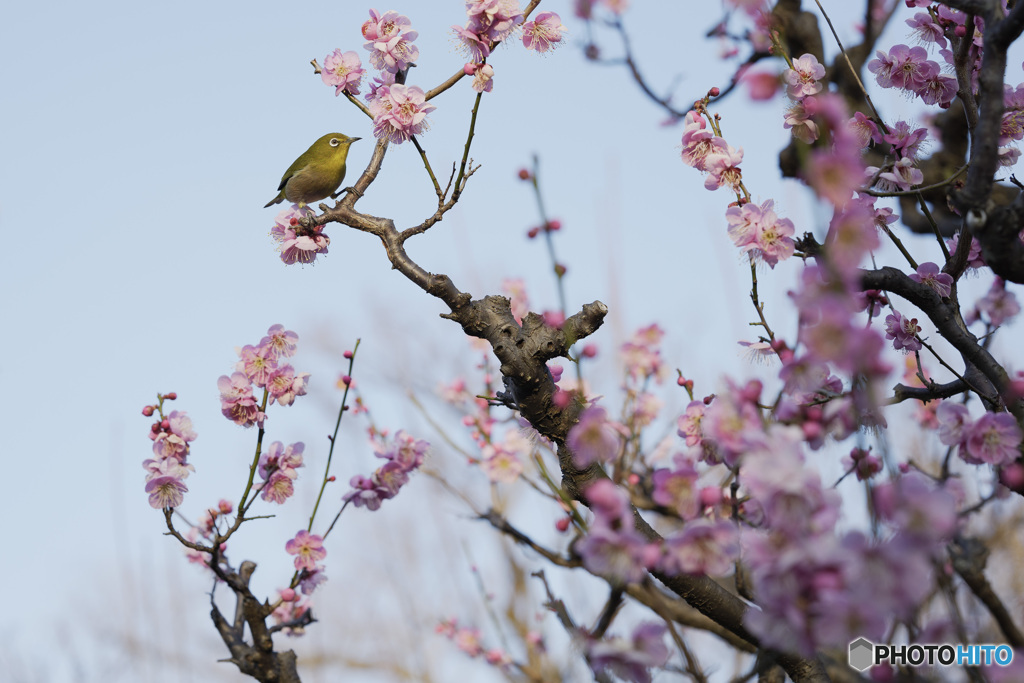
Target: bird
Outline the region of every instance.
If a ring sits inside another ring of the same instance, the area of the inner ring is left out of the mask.
[[[346,160],[350,145],[362,138],[350,137],[340,133],[330,133],[321,137],[291,164],[285,172],[278,187],[279,193],[264,208],[268,207],[286,200],[304,206],[309,203],[336,196],[336,191],[343,182],[346,171]]]

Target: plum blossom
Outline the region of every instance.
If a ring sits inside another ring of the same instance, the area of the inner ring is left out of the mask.
[[[814,95],[821,91],[823,86],[819,81],[825,76],[825,69],[811,53],[792,60],[792,68],[783,71],[783,77],[788,86],[787,91],[789,96],[794,99],[800,99],[809,95]]]
[[[362,25],[362,33],[367,42],[363,45],[370,53],[370,62],[377,69],[394,73],[407,69],[419,56],[418,48],[411,43],[419,36],[416,31],[411,30],[411,22],[407,17],[394,11],[389,11],[381,15],[371,8],[370,13],[371,19]]]
[[[335,87],[337,96],[344,92],[354,95],[358,95],[361,82],[365,72],[362,68],[358,54],[353,51],[343,52],[339,49],[335,49],[332,53],[326,56],[321,71],[321,78],[325,84]]]
[[[327,552],[323,547],[323,538],[315,534],[311,534],[305,530],[300,530],[295,537],[287,542],[285,546],[287,554],[296,555],[294,565],[297,570],[305,569],[311,571],[317,569],[316,563],[326,557]]]
[[[997,465],[1003,465],[1011,463],[1021,455],[1020,446],[1024,435],[1011,414],[987,412],[966,429],[966,451],[969,456],[979,462]]]
[[[688,521],[681,531],[666,538],[663,549],[663,555],[657,565],[668,574],[705,574],[717,576],[729,573],[738,554],[738,546],[736,529],[733,523],[724,520],[715,522],[703,519]]]
[[[739,192],[739,187],[742,180],[742,174],[739,166],[743,158],[743,148],[735,149],[726,144],[725,147],[716,147],[707,157],[705,161],[705,169],[708,173],[704,184],[706,189],[715,190],[724,185],[735,192]]]
[[[938,265],[932,262],[925,262],[920,265],[915,273],[909,275],[910,279],[926,285],[938,293],[940,297],[946,298],[950,295],[953,282],[952,276],[946,273],[941,273]]]
[[[429,127],[425,117],[437,107],[425,102],[425,94],[421,88],[396,83],[386,87],[381,87],[377,92],[377,97],[370,104],[371,112],[374,116],[374,135],[379,139],[384,139],[394,144],[399,144],[424,131]]]
[[[594,672],[609,671],[624,680],[634,683],[652,683],[650,668],[664,666],[668,661],[670,653],[663,640],[667,627],[663,624],[652,622],[644,622],[637,626],[629,641],[616,637],[595,641],[587,641],[585,645],[587,660]]]
[[[792,221],[778,217],[774,210],[774,200],[767,200],[760,205],[749,203],[728,208],[726,212],[726,219],[729,225],[728,232],[735,245],[745,252],[752,252],[772,268],[781,260],[789,258],[794,253],[794,243],[792,237],[795,231]]]
[[[1000,326],[1015,317],[1020,312],[1021,308],[1014,294],[1005,288],[1005,282],[1001,277],[996,277],[987,294],[975,304],[978,310],[986,315],[993,326]]]
[[[886,326],[886,338],[892,340],[894,348],[906,352],[918,351],[922,348],[921,343],[917,336],[921,329],[916,318],[907,318],[894,309],[892,314],[886,316],[885,322]]]
[[[258,421],[262,420],[256,400],[252,392],[252,386],[248,377],[240,372],[234,372],[231,377],[221,376],[218,380],[218,388],[221,394],[221,409],[224,416],[241,426],[250,427]]]
[[[535,20],[526,23],[523,27],[523,43],[524,47],[543,53],[563,42],[563,34],[566,29],[557,13],[546,11],[538,14]]]
[[[618,456],[621,446],[622,440],[614,425],[608,420],[607,413],[602,406],[591,406],[581,412],[578,423],[570,429],[566,439],[566,444],[572,452],[575,464],[582,468],[596,462],[600,463],[609,462]]]

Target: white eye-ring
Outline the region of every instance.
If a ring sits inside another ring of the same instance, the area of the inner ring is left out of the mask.
[[[340,143],[340,141],[336,138],[332,138],[329,140],[329,144],[333,147],[337,147]]]

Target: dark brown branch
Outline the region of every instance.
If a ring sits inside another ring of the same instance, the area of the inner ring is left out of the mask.
[[[984,573],[989,551],[981,541],[975,539],[961,537],[956,539],[948,547],[953,567],[978,599],[983,603],[995,620],[1007,641],[1013,648],[1024,648],[1024,636],[1013,620],[1012,616],[991,586]]]

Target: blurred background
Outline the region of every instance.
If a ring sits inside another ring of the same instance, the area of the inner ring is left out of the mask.
[[[482,392],[482,352],[453,324],[437,317],[445,308],[392,270],[379,243],[368,235],[332,225],[330,253],[312,266],[284,266],[268,234],[279,207],[261,208],[274,194],[283,170],[315,139],[332,130],[364,138],[351,148],[347,186],[363,171],[373,147],[371,121],[314,75],[310,62],[338,48],[357,51],[369,71],[359,29],[370,7],[351,2],[239,3],[56,2],[13,4],[0,28],[0,82],[6,102],[0,120],[0,226],[11,249],[0,271],[4,333],[0,335],[0,416],[7,483],[0,504],[4,542],[0,570],[7,597],[0,621],[0,679],[7,681],[241,681],[209,620],[210,577],[186,560],[143,491],[150,421],[139,413],[160,392],[178,392],[172,409],[188,411],[199,435],[189,460],[196,466],[182,510],[191,520],[222,498],[238,501],[256,437],[221,417],[216,379],[232,371],[237,347],[258,342],[276,322],[300,335],[295,369],[311,373],[310,395],[270,414],[268,440],[306,442],[306,461],[293,502],[244,527],[228,551],[233,561],[256,560],[256,594],[272,595],[292,574],[283,546],[310,514],[341,395],[335,382],[348,365],[341,354],[362,339],[353,376],[378,428],[407,431],[434,444],[430,467],[484,505],[495,496],[516,511],[518,489],[492,487],[453,445],[473,445],[456,412],[437,399],[438,386],[464,376],[472,393]],[[737,340],[757,338],[749,299],[749,267],[725,234],[726,192],[706,192],[699,174],[679,161],[680,130],[644,95],[623,66],[588,64],[582,49],[591,37],[566,0],[541,4],[560,14],[570,33],[560,49],[541,57],[514,40],[493,54],[494,90],[483,96],[471,156],[480,165],[457,208],[407,247],[414,260],[477,297],[500,292],[505,278],[523,278],[535,311],[558,308],[555,282],[544,246],[526,233],[540,222],[532,192],[516,175],[537,154],[547,210],[564,225],[554,242],[567,269],[568,312],[599,299],[611,308],[586,379],[614,406],[622,371],[614,353],[635,329],[657,321],[665,330],[665,362],[694,380],[699,396],[713,392],[722,375],[772,377],[777,369],[751,366]],[[276,638],[280,648],[296,647],[304,681],[357,681],[502,679],[482,661],[468,659],[432,628],[443,617],[478,626],[490,647],[509,641],[488,615],[516,603],[514,619],[545,636],[566,680],[588,680],[587,670],[549,614],[531,570],[544,565],[472,520],[468,506],[425,475],[376,512],[349,509],[328,541],[327,582],[315,595],[317,623],[300,639]],[[737,62],[721,59],[728,46],[703,36],[726,15],[719,3],[637,3],[623,17],[637,62],[654,88],[680,108],[729,79]],[[744,90],[718,106],[727,141],[745,150],[744,179],[757,201],[773,198],[780,214],[820,238],[830,217],[796,182],[780,180],[775,157],[789,137],[781,126],[784,98],[753,104]],[[382,172],[357,208],[409,228],[437,207],[433,189],[412,144],[389,148]],[[411,18],[421,55],[408,83],[430,89],[464,64],[449,27],[466,23],[462,1],[419,0],[393,8]],[[474,94],[467,78],[437,99],[422,143],[440,177],[462,156]],[[332,470],[339,480],[327,493],[329,520],[354,474],[369,474],[376,466],[362,420],[345,418]],[[761,293],[775,329],[790,337],[796,328],[784,294],[796,281],[798,262],[761,270]],[[553,585],[585,622],[595,619],[605,595],[580,571],[552,575]],[[518,522],[551,547],[564,547],[553,504],[528,512],[520,504]],[[671,377],[664,390],[665,409],[652,435],[670,435],[687,398]],[[843,7],[832,17],[845,41],[856,41],[857,7]],[[881,97],[888,118],[920,117],[918,102]],[[596,25],[594,39],[609,60],[623,54],[616,34]],[[935,241],[907,237],[920,260],[939,260]],[[881,43],[907,42],[899,19]],[[826,480],[842,473],[834,458],[821,466]],[[899,263],[883,248],[878,263]]]

